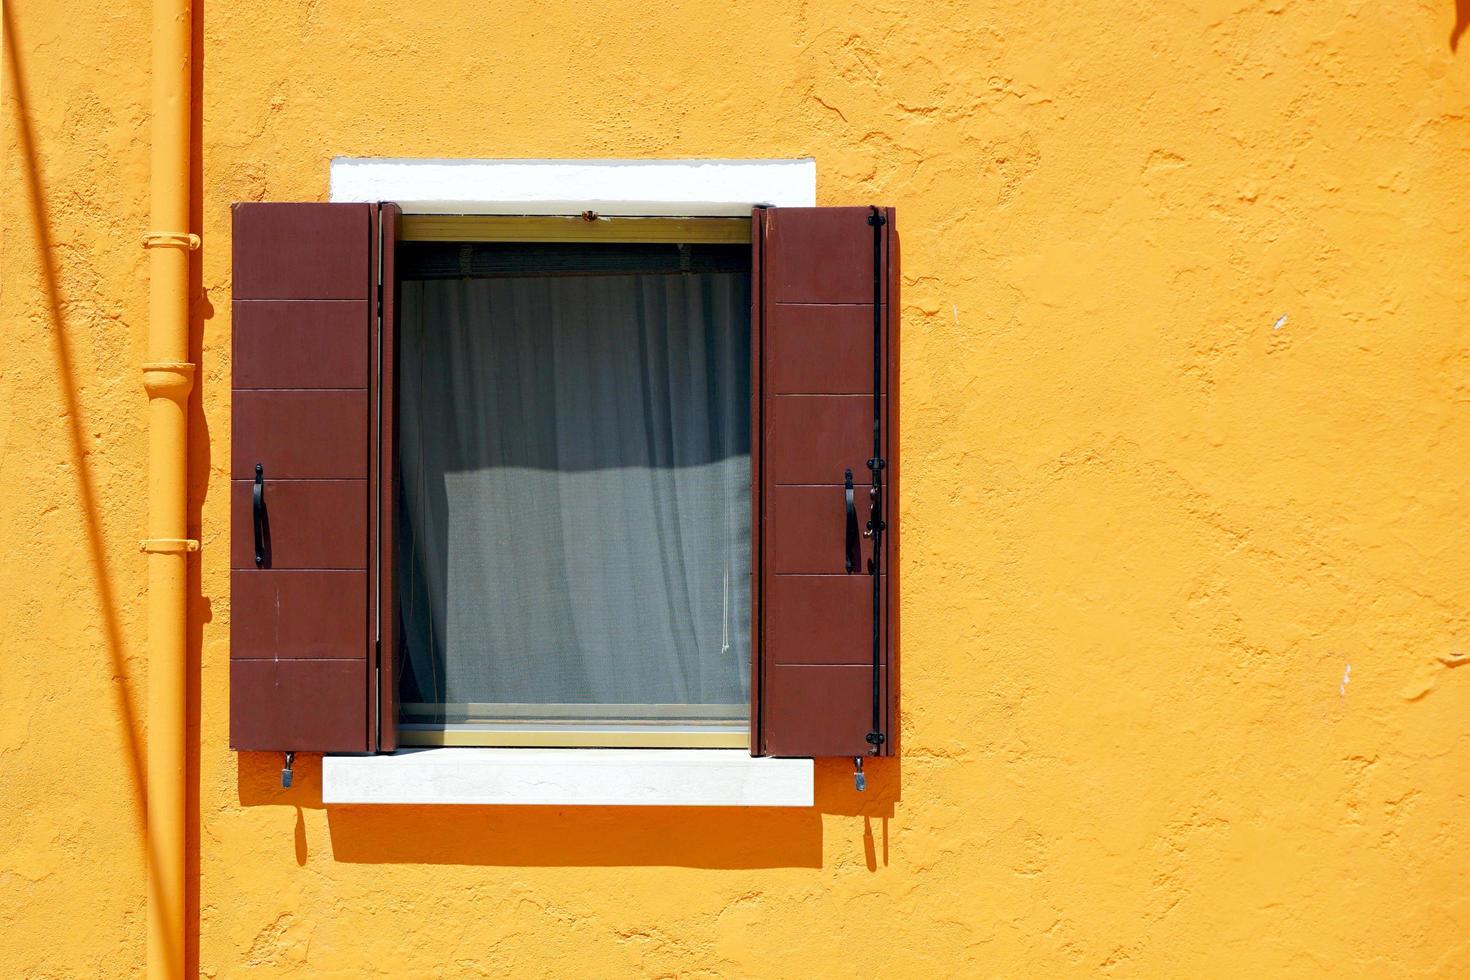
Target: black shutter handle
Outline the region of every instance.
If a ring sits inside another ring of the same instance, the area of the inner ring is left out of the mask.
[[[255,463],[255,478],[253,492],[253,522],[255,557],[255,563],[257,567],[263,567],[265,560],[264,535],[265,506],[264,499],[263,468],[261,463]]]
[[[855,505],[853,477],[851,468],[844,470],[844,488],[846,527],[845,540],[845,569],[847,574],[852,574],[858,571],[861,565],[861,553],[860,536]]]

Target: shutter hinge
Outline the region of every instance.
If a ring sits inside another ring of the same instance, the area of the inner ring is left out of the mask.
[[[872,707],[871,728],[865,737],[871,755],[880,755],[886,738],[883,732],[881,673],[882,655],[882,611],[881,582],[882,532],[887,529],[883,519],[882,472],[888,464],[881,454],[883,448],[882,415],[883,324],[882,314],[883,252],[883,226],[887,223],[884,213],[878,206],[872,206],[866,220],[872,228],[873,316],[873,456],[866,461],[871,472],[870,511],[866,534],[872,541],[872,553],[867,566],[872,582]],[[858,770],[859,789],[866,783]]]

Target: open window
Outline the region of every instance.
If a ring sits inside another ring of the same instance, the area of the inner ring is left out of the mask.
[[[398,305],[395,405],[383,407],[396,418],[396,543],[398,744],[475,745],[742,747],[749,742],[752,554],[750,219],[448,217],[404,219],[397,257]]]
[[[758,207],[749,218],[645,218],[400,215],[395,205],[245,204],[235,206],[231,746],[281,751],[390,751],[401,745],[748,747],[753,754],[797,756],[891,754],[897,747],[896,241],[891,209]]]

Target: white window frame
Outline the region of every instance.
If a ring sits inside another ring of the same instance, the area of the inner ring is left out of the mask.
[[[378,756],[327,756],[323,762],[322,789],[324,804],[407,803],[549,805],[813,806],[813,760],[753,758],[744,749],[496,749],[452,747],[409,750]],[[473,160],[340,157],[330,163],[330,202],[392,202],[409,214],[550,215],[592,211],[611,216],[747,216],[756,205],[807,207],[816,205],[816,168],[814,159],[716,160]]]

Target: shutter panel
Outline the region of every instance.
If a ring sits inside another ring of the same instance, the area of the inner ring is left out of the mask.
[[[759,467],[756,479],[761,517],[758,539],[760,647],[756,742],[765,754],[779,756],[863,756],[873,754],[867,735],[873,728],[875,612],[878,620],[878,729],[884,738],[877,755],[897,752],[897,468],[895,383],[897,376],[897,243],[893,209],[881,210],[876,266],[870,208],[770,208],[756,213],[759,323]],[[868,524],[874,432],[875,270],[881,287],[878,330],[878,363],[882,445],[881,496],[887,528],[881,538],[876,608],[871,574],[872,539],[861,538],[861,567],[847,572],[844,470],[852,471],[858,528]]]
[[[230,743],[237,750],[314,751],[364,751],[372,748],[373,563],[370,558],[374,482],[371,470],[376,262],[374,205],[242,203],[233,208],[233,392],[231,468],[231,594]],[[256,484],[262,499],[263,557],[256,561]]]

